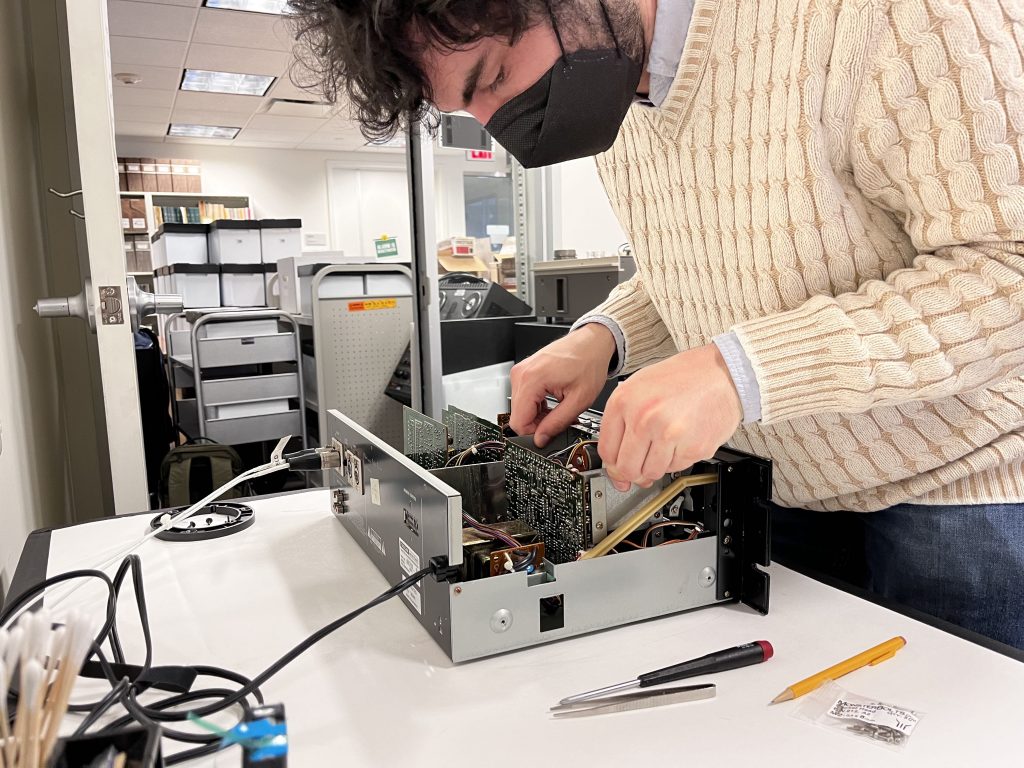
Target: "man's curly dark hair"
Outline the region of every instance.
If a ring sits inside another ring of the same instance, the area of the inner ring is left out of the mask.
[[[408,121],[424,120],[436,126],[437,114],[431,104],[430,86],[419,59],[430,46],[453,50],[492,36],[514,43],[536,23],[546,20],[559,0],[289,0],[296,37],[299,42],[299,60],[305,70],[298,84],[323,95],[331,103],[346,95],[366,139],[380,142],[392,138]]]

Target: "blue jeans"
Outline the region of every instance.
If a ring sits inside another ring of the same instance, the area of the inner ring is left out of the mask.
[[[815,512],[773,506],[773,559],[799,569],[810,569],[867,589],[887,599],[956,624],[1024,651],[1024,504],[935,506],[902,504],[875,513]]]

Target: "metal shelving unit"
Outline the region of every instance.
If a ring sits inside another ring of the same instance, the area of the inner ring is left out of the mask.
[[[286,435],[301,436],[303,449],[308,446],[305,412],[305,392],[302,367],[299,328],[292,316],[281,310],[258,310],[234,311],[200,310],[169,316],[166,327],[168,377],[175,394],[172,407],[174,419],[186,432],[230,445],[277,440]],[[267,403],[288,403],[285,410],[267,409]],[[179,391],[194,392],[192,397],[178,398]]]

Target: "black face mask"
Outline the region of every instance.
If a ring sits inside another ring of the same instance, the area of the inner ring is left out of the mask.
[[[563,55],[540,80],[497,110],[485,127],[489,134],[527,169],[603,153],[612,145],[634,97],[642,72],[642,65],[614,48],[585,50]]]

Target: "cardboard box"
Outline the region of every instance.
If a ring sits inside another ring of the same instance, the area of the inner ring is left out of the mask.
[[[143,192],[142,168],[140,158],[125,158],[126,172],[129,191]]]
[[[148,228],[146,219],[145,202],[142,198],[129,198],[131,214],[131,229],[135,231],[147,232]]]
[[[153,272],[151,249],[151,245],[148,235],[135,235],[134,239],[135,259],[136,267],[134,271],[141,272]]]
[[[483,277],[487,276],[489,269],[490,253],[484,254],[480,249],[479,245],[481,241],[470,237],[454,237],[441,241],[438,245],[438,252],[439,270],[442,274],[453,272],[465,272]],[[487,242],[489,251],[489,239]]]
[[[130,230],[132,225],[131,218],[132,218],[131,203],[131,198],[121,198],[121,222],[122,230]]]
[[[157,187],[157,192],[173,192],[172,179],[172,160],[168,158],[158,158],[156,161]]]
[[[190,160],[185,162],[187,170],[186,177],[187,192],[200,194],[202,190],[201,177],[201,168],[198,160]]]
[[[155,158],[141,158],[141,166],[143,178],[143,190],[147,192],[154,192],[158,191],[157,182],[157,167]]]
[[[134,246],[134,238],[130,235],[125,235],[123,242],[124,254],[126,269],[127,272],[131,272],[136,271],[136,256]]]
[[[172,192],[188,192],[188,168],[187,161],[179,159],[174,159],[171,163]]]
[[[128,184],[126,170],[126,166],[123,158],[118,158],[118,168],[119,190],[122,191],[128,191]]]

